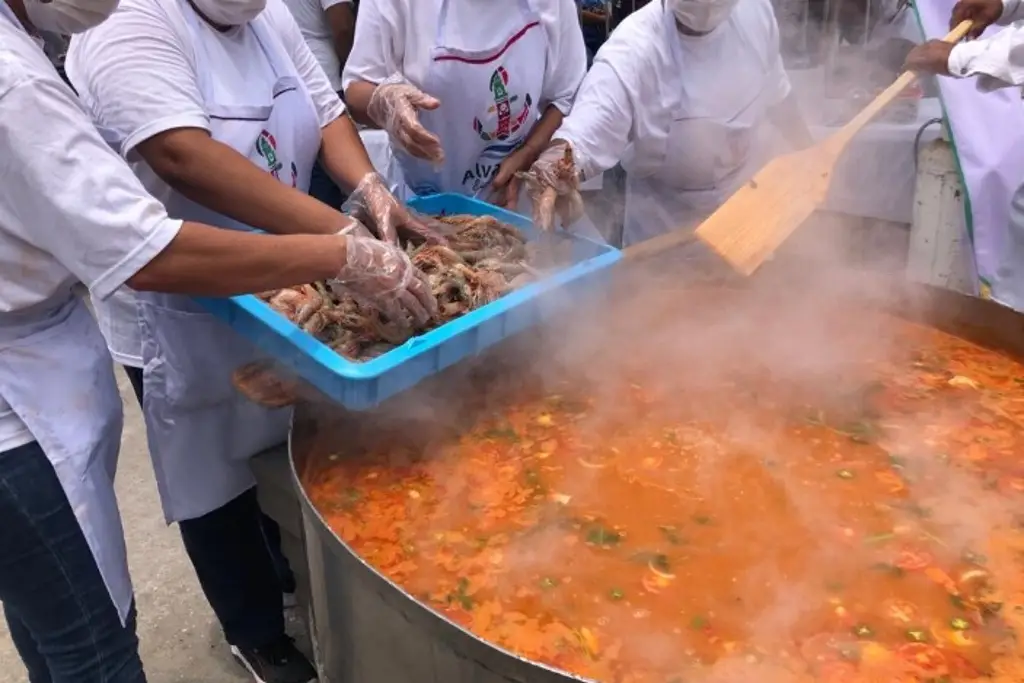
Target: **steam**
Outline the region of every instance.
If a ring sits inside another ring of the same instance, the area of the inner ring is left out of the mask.
[[[899,249],[906,249],[906,226],[891,225],[893,250],[870,251],[866,231],[832,215],[813,217],[764,269],[748,281],[730,275],[723,266],[675,253],[621,268],[610,290],[561,300],[559,323],[509,342],[473,363],[463,363],[415,391],[392,400],[373,415],[340,418],[331,438],[343,443],[357,441],[350,428],[355,421],[367,435],[385,433],[428,462],[444,460],[446,443],[480,420],[501,418],[510,394],[559,394],[585,385],[592,404],[579,428],[607,430],[610,424],[627,430],[634,408],[624,408],[619,379],[625,373],[650,394],[651,405],[689,425],[681,437],[700,454],[690,470],[672,474],[673,482],[643,481],[652,497],[676,495],[697,510],[723,505],[726,491],[748,497],[800,521],[794,537],[778,538],[755,519],[714,533],[714,545],[693,544],[688,553],[721,553],[743,559],[744,572],[729,578],[735,598],[746,602],[753,621],[731,625],[736,637],[754,645],[754,651],[701,663],[694,651],[679,652],[663,631],[650,628],[637,608],[627,628],[615,621],[600,627],[603,641],[625,643],[651,663],[679,667],[689,681],[784,683],[806,680],[804,672],[789,661],[807,615],[829,605],[822,575],[844,580],[863,570],[865,558],[875,552],[843,535],[841,516],[826,490],[808,486],[809,473],[838,468],[825,443],[802,452],[786,452],[779,425],[762,423],[752,411],[736,410],[722,419],[722,406],[729,400],[795,415],[817,408],[839,423],[864,408],[860,391],[870,383],[879,364],[907,365],[909,345],[894,325],[875,325],[881,309],[906,309]],[[1016,509],[982,484],[977,475],[935,457],[925,445],[968,424],[972,416],[953,402],[902,416],[884,426],[889,450],[906,457],[910,502],[933,511],[928,526],[952,557],[965,548],[985,548],[994,530],[1012,527]],[[538,580],[540,571],[563,566],[566,577],[587,556],[559,529],[548,529],[508,542],[500,559],[498,594],[511,595]],[[797,85],[813,126],[825,123],[825,111],[860,102],[856,93],[880,87],[875,72],[858,85],[856,67],[845,73],[846,100],[824,90],[825,79],[802,79]],[[781,36],[799,36],[799,55],[789,55],[791,63],[810,66],[827,42],[812,15],[822,9],[814,2],[780,10]],[[557,472],[545,473],[551,488],[575,500],[599,499],[604,474],[595,470],[569,479]],[[485,478],[504,474],[481,471],[479,480],[447,481],[448,506],[463,505]],[[892,509],[871,514],[896,529],[919,523],[909,512]],[[607,185],[596,219],[613,215],[624,198]],[[701,433],[700,420],[716,418],[715,439],[723,433],[731,445],[722,449]],[[851,64],[870,62],[871,49],[864,49]],[[745,490],[737,490],[737,471],[744,471]],[[696,582],[726,578],[686,576]],[[802,563],[791,561],[799,548]]]

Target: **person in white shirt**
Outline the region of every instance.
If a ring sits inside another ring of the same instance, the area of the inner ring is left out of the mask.
[[[352,121],[282,0],[124,0],[105,23],[72,39],[65,64],[67,74],[101,131],[133,168],[145,187],[176,217],[202,220],[222,228],[277,233],[335,231],[346,215],[306,194],[312,169],[318,157],[335,181],[351,192],[356,214],[386,242],[397,242],[399,230],[422,240],[432,236],[391,194],[371,164]],[[235,392],[229,374],[244,353],[237,337],[190,298],[119,291],[115,307],[98,302],[95,309],[115,357],[126,365],[137,386],[166,522],[179,524],[185,547],[234,654],[262,683],[303,683],[314,675],[312,668],[285,634],[282,590],[272,552],[265,541],[263,521],[248,460],[262,450],[285,442],[291,413],[260,408]]]
[[[558,213],[565,228],[580,218],[579,181],[599,174],[620,162],[627,173],[623,245],[628,246],[678,227],[696,226],[756,171],[764,161],[759,138],[763,124],[770,121],[780,128],[793,148],[811,144],[811,134],[798,109],[779,50],[779,32],[770,0],[668,0],[650,3],[623,21],[601,48],[579,91],[572,112],[554,135],[554,140],[525,176],[532,192],[535,219],[543,229],[551,229]],[[576,168],[566,170],[567,152]]]
[[[353,0],[284,0],[310,50],[324,71],[333,89],[340,94],[342,90],[342,71],[353,45],[356,17]]]
[[[341,95],[342,87],[341,74],[353,43],[356,16],[353,0],[285,0],[308,46],[327,76],[333,89]],[[318,161],[314,166],[310,182],[309,194],[330,206],[340,207],[346,196]]]
[[[0,326],[0,596],[11,637],[28,670],[30,683],[145,683],[135,630],[133,598],[114,486],[122,424],[122,405],[103,338],[77,290],[82,282],[97,302],[126,285],[139,291],[221,296],[263,291],[331,277],[389,309],[411,294],[429,306],[430,294],[402,250],[369,236],[355,221],[342,216],[321,235],[261,235],[218,229],[195,221],[172,218],[103,139],[73,93],[44,54],[39,31],[74,34],[97,24],[114,10],[117,0],[2,0],[0,6]]]
[[[361,5],[354,45],[343,73],[345,97],[357,122],[387,130],[406,191],[419,195],[441,192],[454,192],[491,201],[511,209],[517,203],[519,183],[515,172],[526,170],[548,142],[569,110],[586,70],[586,54],[575,0],[372,0]]]
[[[981,93],[990,93],[1001,88],[1021,88],[1024,84],[1024,24],[1016,23],[1024,20],[1024,3],[1020,0],[959,0],[953,8],[950,24],[951,29],[967,19],[974,22],[967,36],[973,40],[954,45],[941,40],[930,40],[914,49],[907,58],[905,67],[913,71],[957,78],[974,78],[976,87]],[[992,269],[995,281],[983,284],[983,288],[994,288],[1001,303],[1013,303],[1024,300],[1024,178],[1010,199],[1009,219],[1006,224],[993,226],[995,233],[987,236],[988,244],[997,244],[995,251],[996,261]],[[983,32],[994,24],[1007,27],[987,37],[981,37]]]
[[[1024,26],[1011,26],[986,39],[978,39],[984,30],[994,24],[1006,26],[1024,19],[1024,4],[1019,0],[960,0],[953,8],[951,28],[968,19],[974,22],[967,38],[977,39],[954,44],[939,40],[930,40],[917,47],[907,56],[906,67],[915,71],[959,78],[976,77],[979,90],[988,91],[1006,87],[1024,85]]]

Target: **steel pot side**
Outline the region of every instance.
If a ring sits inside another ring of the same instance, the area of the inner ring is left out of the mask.
[[[289,442],[291,476],[299,498],[310,585],[310,628],[322,683],[561,683],[585,680],[520,657],[482,639],[422,603],[368,564],[332,530],[306,494],[302,475],[307,454],[315,450],[318,411],[307,404],[296,405]],[[917,284],[909,287],[898,297],[888,296],[885,305],[901,317],[924,324],[1024,360],[1024,317],[995,303]]]

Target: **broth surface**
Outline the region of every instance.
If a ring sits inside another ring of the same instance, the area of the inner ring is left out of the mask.
[[[814,381],[793,381],[765,351],[765,363],[749,357],[771,340],[751,340],[747,357],[733,350],[728,372],[707,344],[674,355],[665,353],[663,338],[618,359],[613,375],[579,367],[533,381],[523,378],[500,399],[467,417],[468,425],[442,438],[354,439],[304,476],[308,496],[337,534],[367,561],[407,592],[482,638],[535,661],[605,683],[681,683],[685,681],[804,681],[905,683],[992,679],[1005,683],[1024,681],[1013,629],[1024,612],[1021,572],[1024,426],[1024,367],[1008,357],[936,330],[869,310],[824,324],[835,337],[853,341],[825,363],[800,365]],[[800,357],[799,340],[785,347]]]

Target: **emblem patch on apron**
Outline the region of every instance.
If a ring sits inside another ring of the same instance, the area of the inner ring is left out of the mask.
[[[273,177],[281,181],[280,172],[284,166],[278,157],[276,140],[270,132],[264,128],[256,139],[255,146],[256,150],[260,157],[264,159],[268,170]],[[290,162],[291,180],[291,186],[296,188],[297,180],[297,168],[295,162]]]
[[[479,118],[474,117],[473,124],[474,129],[483,141],[506,140],[511,135],[517,133],[529,117],[532,107],[532,98],[528,92],[525,96],[522,108],[518,114],[513,118],[512,113],[512,104],[519,100],[519,95],[510,94],[508,89],[509,75],[505,67],[499,66],[493,73],[489,81],[489,88],[495,103],[486,110],[488,114],[497,113],[496,129],[487,132]]]

